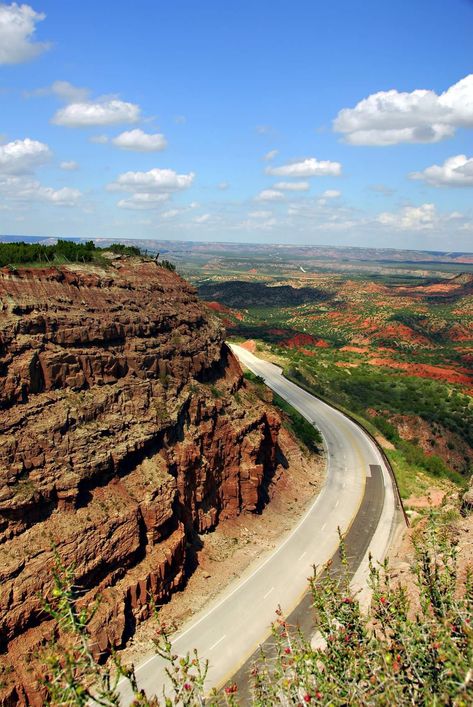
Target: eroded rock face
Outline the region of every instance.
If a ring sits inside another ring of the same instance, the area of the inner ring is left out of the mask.
[[[53,544],[65,563],[75,565],[77,580],[89,602],[99,593],[103,599],[93,622],[93,637],[97,656],[123,644],[137,622],[149,616],[149,595],[159,604],[185,581],[187,540],[192,533],[210,530],[223,518],[258,509],[265,501],[268,484],[275,469],[279,421],[245,388],[238,363],[224,344],[222,328],[181,278],[154,263],[138,260],[118,260],[105,269],[78,267],[0,271],[0,666],[11,666],[1,676],[4,703],[41,702],[24,658],[48,637],[52,629],[42,609],[40,597],[52,589]]]

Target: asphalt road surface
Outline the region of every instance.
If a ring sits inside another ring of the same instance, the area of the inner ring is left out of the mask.
[[[182,656],[196,648],[200,658],[209,660],[207,688],[220,687],[234,676],[243,684],[250,660],[260,644],[267,640],[277,606],[295,623],[311,622],[308,610],[307,578],[312,575],[314,565],[321,566],[336,554],[339,542],[338,529],[347,534],[347,545],[353,576],[352,586],[367,593],[368,549],[376,559],[383,560],[392,540],[399,517],[397,499],[389,471],[380,452],[366,433],[347,417],[283,377],[279,368],[254,356],[241,347],[231,346],[232,350],[243,364],[262,377],[270,387],[319,428],[323,436],[327,455],[327,473],[323,488],[298,524],[285,537],[269,557],[252,566],[217,599],[191,621],[173,640],[174,653]],[[161,695],[167,683],[163,660],[154,654],[135,668],[138,684],[149,695]],[[132,697],[128,687],[124,682],[120,687],[122,705],[129,704]]]

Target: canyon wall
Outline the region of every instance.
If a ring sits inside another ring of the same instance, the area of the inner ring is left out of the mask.
[[[148,616],[150,595],[158,604],[184,584],[193,534],[210,530],[223,518],[261,508],[277,464],[279,420],[245,387],[239,365],[225,345],[220,323],[198,300],[193,289],[177,275],[149,260],[118,258],[102,269],[96,266],[0,270],[0,700],[2,704],[41,703],[29,657],[52,636],[53,625],[43,610],[41,597],[51,592],[55,548],[65,565],[74,565],[78,584],[89,603],[100,593],[102,599],[91,628],[96,656],[124,644],[137,623]]]

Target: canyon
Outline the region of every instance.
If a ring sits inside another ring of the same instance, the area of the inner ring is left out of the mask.
[[[193,546],[196,535],[214,529],[221,520],[261,510],[268,501],[272,478],[284,459],[278,444],[280,421],[278,414],[245,384],[239,364],[224,342],[224,331],[218,318],[197,299],[194,288],[152,259],[111,257],[108,264],[0,269],[0,583],[0,705],[42,704],[35,657],[53,636],[56,629],[44,610],[43,601],[53,590],[52,570],[57,559],[74,569],[82,605],[92,605],[99,595],[101,600],[91,625],[92,646],[98,660],[125,644],[139,623],[150,615],[150,599],[159,605],[184,585],[195,560]]]

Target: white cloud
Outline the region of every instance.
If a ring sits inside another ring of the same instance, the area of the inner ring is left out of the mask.
[[[396,229],[414,231],[431,229],[439,223],[439,217],[435,205],[431,203],[427,203],[419,206],[405,206],[398,212],[384,212],[378,215],[377,222],[385,226],[389,226]]]
[[[48,161],[51,156],[51,151],[47,145],[38,141],[27,138],[23,140],[16,140],[12,142],[0,145],[0,172],[10,174],[25,174],[30,172],[36,167]]]
[[[177,209],[170,209],[161,213],[161,218],[164,219],[170,219],[174,218],[180,214],[180,211]]]
[[[193,172],[186,174],[177,174],[174,170],[155,168],[145,172],[128,172],[120,174],[116,181],[109,185],[108,189],[112,191],[125,191],[150,193],[175,191],[189,188],[193,183],[195,176]]]
[[[106,98],[95,101],[89,101],[73,102],[57,111],[52,120],[53,124],[69,127],[86,127],[104,125],[110,125],[122,123],[134,123],[138,121],[140,117],[140,109],[138,105],[123,101],[117,98]]]
[[[119,200],[117,204],[119,208],[134,210],[144,210],[155,209],[161,206],[163,202],[166,202],[169,198],[169,193],[160,193],[156,194],[148,193],[134,193],[133,195],[125,199]]]
[[[300,181],[298,182],[279,182],[274,185],[274,189],[278,190],[287,191],[308,191],[311,185],[306,181]]]
[[[206,223],[211,218],[210,215],[211,214],[203,214],[194,218],[194,222],[198,224]]]
[[[218,189],[222,191],[224,191],[228,189],[230,185],[228,182],[224,181],[221,181],[217,186]]]
[[[268,152],[263,156],[263,160],[266,161],[272,161],[277,156],[279,152],[277,149],[273,149]]]
[[[337,198],[341,196],[341,192],[338,190],[327,190],[322,193],[322,197],[326,199],[330,199]]]
[[[399,92],[394,89],[373,94],[362,100],[353,108],[341,109],[333,123],[334,130],[344,134],[346,142],[355,145],[391,145],[401,143],[433,143],[452,136],[458,127],[473,128],[473,74],[470,74],[439,95],[431,90],[415,90],[411,92]]]
[[[140,129],[137,128],[132,130],[124,132],[112,139],[112,143],[119,148],[145,152],[159,151],[164,149],[168,145],[163,135],[159,133],[149,134]]]
[[[337,176],[341,174],[341,163],[324,160],[320,161],[313,157],[307,158],[301,161],[291,163],[277,167],[267,167],[265,171],[269,175],[277,176],[304,178],[316,176]]]
[[[74,103],[86,101],[90,93],[88,89],[74,86],[74,85],[67,81],[57,80],[51,86],[51,92],[68,103]]]
[[[66,187],[56,190],[50,187],[40,187],[40,197],[56,205],[63,206],[75,206],[78,202],[82,195],[80,190],[72,188]]]
[[[32,202],[43,202],[51,204],[55,206],[76,206],[82,196],[79,190],[67,187],[63,187],[59,189],[44,186],[38,181],[22,175],[11,175],[0,177],[0,195],[10,202],[30,204]]]
[[[31,60],[50,47],[48,43],[33,42],[33,36],[36,28],[36,24],[45,18],[45,14],[36,12],[33,8],[25,4],[12,3],[12,5],[0,4],[0,64],[16,64]]]
[[[260,192],[260,194],[255,197],[255,201],[275,201],[280,200],[284,198],[284,194],[280,191],[271,189],[267,189]]]
[[[433,165],[420,172],[415,172],[408,175],[412,179],[423,180],[429,184],[437,187],[448,186],[456,186],[460,187],[473,186],[473,158],[469,158],[465,155],[457,155],[449,158],[441,165]]]
[[[64,161],[60,163],[60,169],[67,171],[75,171],[79,169],[79,164],[76,162],[72,160],[68,161]]]
[[[67,103],[87,101],[90,92],[88,89],[74,86],[74,85],[67,81],[57,80],[47,87],[39,88],[23,94],[27,97],[41,97],[50,95],[54,95]]]

